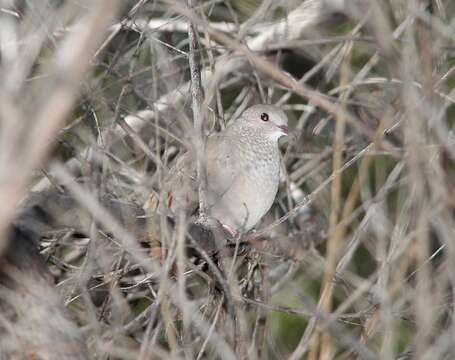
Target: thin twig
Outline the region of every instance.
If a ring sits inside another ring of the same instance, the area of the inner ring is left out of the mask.
[[[206,169],[204,161],[205,147],[203,99],[203,94],[201,78],[201,66],[200,53],[201,55],[199,36],[192,19],[189,19],[188,33],[189,41],[189,53],[188,55],[190,68],[191,86],[192,106],[194,126],[195,136],[195,144],[197,160],[197,170],[199,202],[199,216],[204,222],[207,216],[206,185]],[[194,11],[195,5],[195,0],[188,0],[188,7]]]

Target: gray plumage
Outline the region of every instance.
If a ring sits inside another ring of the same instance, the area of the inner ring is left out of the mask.
[[[278,191],[280,172],[280,154],[278,146],[278,139],[287,133],[287,118],[284,112],[277,107],[270,105],[255,105],[245,111],[240,118],[230,124],[224,131],[210,136],[207,140],[204,159],[207,175],[207,206],[209,215],[215,218],[232,231],[247,231],[254,227],[271,207]],[[166,209],[175,214],[180,211],[184,211],[190,215],[195,214],[198,207],[198,186],[196,176],[196,166],[195,155],[188,152],[181,157],[170,171],[164,183],[163,196],[160,202],[161,210]]]

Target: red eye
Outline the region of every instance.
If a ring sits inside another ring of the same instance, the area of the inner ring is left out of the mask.
[[[269,115],[266,113],[262,113],[261,116],[261,120],[265,121],[269,121]]]

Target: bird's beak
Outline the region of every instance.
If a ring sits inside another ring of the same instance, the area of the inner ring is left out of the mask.
[[[288,126],[286,125],[281,125],[276,127],[280,128],[280,129],[287,135],[289,131]]]

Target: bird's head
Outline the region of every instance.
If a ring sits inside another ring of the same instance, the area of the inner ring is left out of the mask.
[[[250,126],[252,126],[265,133],[269,137],[277,141],[279,138],[288,134],[288,120],[284,111],[277,107],[272,105],[258,104],[260,105],[255,105],[249,108],[242,114],[242,118],[248,122]]]

